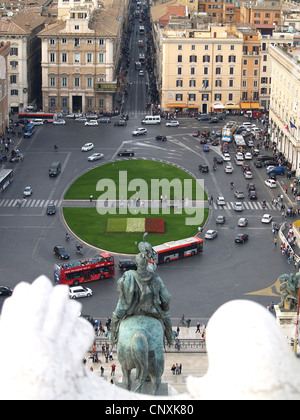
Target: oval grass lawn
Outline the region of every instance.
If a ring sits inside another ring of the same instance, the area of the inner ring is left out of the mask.
[[[99,249],[122,254],[136,254],[138,250],[138,243],[142,241],[143,233],[125,233],[124,226],[128,224],[128,220],[123,223],[121,219],[138,218],[164,218],[164,233],[150,233],[147,240],[154,246],[167,242],[194,236],[197,232],[198,226],[203,226],[208,216],[208,208],[202,208],[202,221],[195,220],[195,224],[189,225],[193,217],[193,213],[186,214],[185,209],[168,208],[156,210],[154,215],[149,206],[146,214],[140,214],[141,208],[123,209],[106,207],[101,207],[101,211],[97,211],[97,206],[85,207],[77,207],[75,202],[73,207],[63,207],[63,214],[66,222],[71,230],[83,241]],[[124,160],[102,165],[84,174],[73,183],[65,195],[65,200],[88,200],[91,194],[94,198],[94,202],[103,194],[103,190],[97,191],[96,187],[98,182],[105,179],[112,180],[116,188],[116,201],[122,198],[118,196],[123,190],[119,188],[119,181],[125,177],[128,183],[141,178],[146,184],[146,195],[140,198],[144,200],[151,200],[151,183],[154,178],[158,180],[165,179],[171,182],[175,179],[180,181],[184,186],[184,180],[193,181],[192,198],[196,199],[196,192],[199,192],[195,179],[184,171],[174,166],[161,162],[142,160]],[[110,226],[119,226],[121,233],[110,230],[111,234],[107,232],[108,221]],[[170,187],[168,200],[178,198]],[[127,198],[132,197],[137,190],[128,192]],[[201,195],[206,201],[207,195],[202,191]],[[183,197],[185,191],[182,187]],[[164,192],[159,189],[159,193]]]

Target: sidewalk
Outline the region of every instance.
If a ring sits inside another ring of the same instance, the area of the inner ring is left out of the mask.
[[[167,383],[179,393],[186,393],[187,391],[186,385],[187,377],[190,376],[202,377],[206,374],[208,367],[208,358],[206,353],[185,353],[178,351],[178,353],[165,353],[165,370],[161,381]],[[87,354],[87,368],[92,368],[96,375],[101,376],[101,365],[104,369],[103,379],[109,381],[113,379],[114,383],[121,382],[122,378],[121,366],[118,360],[116,353],[113,353],[114,360],[106,363],[104,356],[99,352],[98,356],[101,362],[95,363],[94,364]],[[197,327],[193,327],[188,328],[184,327],[180,327],[179,339],[197,339],[201,338],[201,334],[195,332]],[[172,365],[177,363],[182,365],[182,373],[179,375],[173,374],[171,370]],[[114,362],[116,366],[115,375],[111,376],[111,366]],[[178,327],[173,327],[174,331]]]

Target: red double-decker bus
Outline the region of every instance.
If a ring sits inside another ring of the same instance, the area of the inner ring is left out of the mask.
[[[23,113],[21,111],[19,114],[19,119],[26,119],[29,121],[31,121],[35,119],[39,119],[43,120],[43,123],[53,123],[57,118],[57,114],[55,113],[34,112],[32,112],[28,111]]]
[[[89,282],[104,279],[115,275],[114,258],[111,254],[107,253],[100,253],[91,258],[79,261],[73,263],[55,264],[54,269],[54,282],[57,284],[65,284],[71,286],[75,286],[81,283]]]
[[[196,237],[189,237],[181,240],[173,241],[152,247],[156,253],[155,262],[158,264],[166,263],[175,260],[195,255],[203,251],[203,239]]]

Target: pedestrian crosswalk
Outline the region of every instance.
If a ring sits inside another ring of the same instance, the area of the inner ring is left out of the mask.
[[[19,199],[13,198],[15,199],[1,199],[0,202],[0,207],[25,207],[46,208],[49,204],[53,204],[57,207],[61,206],[62,200],[37,199]]]
[[[244,202],[244,200],[242,203],[245,210],[279,210],[278,206],[268,202],[266,202],[266,206],[264,209],[262,203],[257,201],[248,201]],[[219,209],[223,209],[234,210],[234,206],[235,202],[226,202],[226,205],[222,206],[217,205],[217,203],[213,203],[213,206],[215,210]]]

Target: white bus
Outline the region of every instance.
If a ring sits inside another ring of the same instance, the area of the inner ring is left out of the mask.
[[[147,116],[142,120],[142,124],[145,125],[151,125],[151,124],[155,125],[159,125],[161,122],[161,117],[159,115],[156,115],[152,116]]]
[[[13,170],[9,169],[3,169],[1,170],[0,171],[0,192],[1,192],[7,188],[11,183],[13,180]]]

